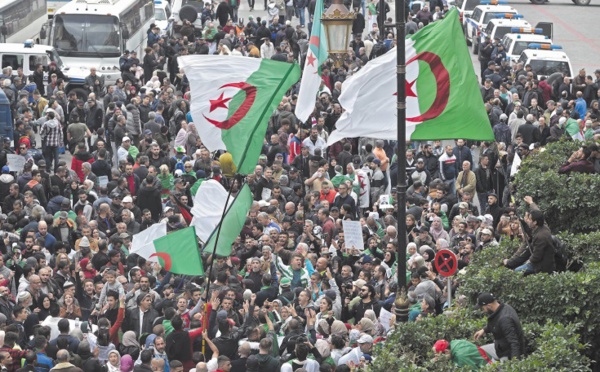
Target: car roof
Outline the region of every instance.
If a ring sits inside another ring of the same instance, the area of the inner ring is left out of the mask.
[[[551,44],[553,43],[552,39],[545,37],[547,36],[537,34],[521,33],[507,33],[509,34],[505,34],[505,37],[516,40],[521,41],[530,42],[547,43]]]
[[[497,19],[493,19],[488,22],[488,28],[490,24],[515,27],[530,27],[530,25],[528,21],[521,19],[506,19],[501,18]]]
[[[37,44],[30,47],[25,47],[23,43],[0,43],[0,53],[21,53],[38,54],[45,53],[48,51],[53,49],[53,47],[48,45],[41,45]]]
[[[570,61],[567,55],[564,51],[556,50],[545,50],[531,49],[527,49],[522,52],[525,54],[531,59],[548,60],[553,60]]]
[[[491,12],[489,11],[496,12],[502,12],[517,13],[518,15],[518,11],[513,7],[506,5],[479,5],[474,8],[474,10],[478,8],[485,12]]]

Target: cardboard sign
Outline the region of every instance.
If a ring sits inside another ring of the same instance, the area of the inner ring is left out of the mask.
[[[342,222],[344,233],[345,247],[348,249],[355,248],[361,251],[364,250],[364,243],[362,235],[362,227],[359,221],[350,221],[344,220]]]

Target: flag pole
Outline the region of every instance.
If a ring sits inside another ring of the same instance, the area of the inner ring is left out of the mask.
[[[397,192],[398,196],[397,207],[398,235],[397,258],[397,276],[398,290],[396,294],[395,305],[396,323],[408,322],[408,306],[406,272],[406,252],[407,238],[406,215],[406,191],[407,187],[406,172],[406,100],[405,83],[406,79],[405,44],[406,0],[395,0],[396,35],[397,43],[396,49],[397,65],[397,151],[398,171]]]
[[[206,318],[208,307],[207,305],[209,300],[209,292],[211,281],[212,271],[215,259],[216,252],[218,245],[220,235],[223,222],[229,205],[229,201],[231,196],[233,187],[230,187],[228,193],[216,234],[215,243],[213,250],[211,254],[211,263],[208,272],[205,294],[204,316],[202,317]],[[202,351],[204,355],[206,345],[206,341],[202,338]],[[241,175],[236,173],[233,178],[234,180],[239,177],[241,180]],[[240,190],[244,185],[240,180]],[[217,308],[212,310],[217,311]],[[208,324],[208,319],[205,323]]]

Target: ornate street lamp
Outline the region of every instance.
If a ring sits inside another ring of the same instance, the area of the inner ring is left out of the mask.
[[[350,43],[350,39],[352,27],[355,16],[354,12],[349,11],[344,4],[342,0],[333,0],[333,2],[330,6],[323,14],[321,19],[325,32],[328,44],[328,53],[333,57],[336,67],[341,67],[343,62],[343,58],[347,53],[347,49]]]

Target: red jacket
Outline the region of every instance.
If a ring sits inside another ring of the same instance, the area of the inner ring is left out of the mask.
[[[92,164],[94,161],[94,159],[89,152],[77,153],[72,157],[71,169],[78,175],[80,182],[82,182],[85,180],[85,176],[82,170],[82,164],[85,162]]]

